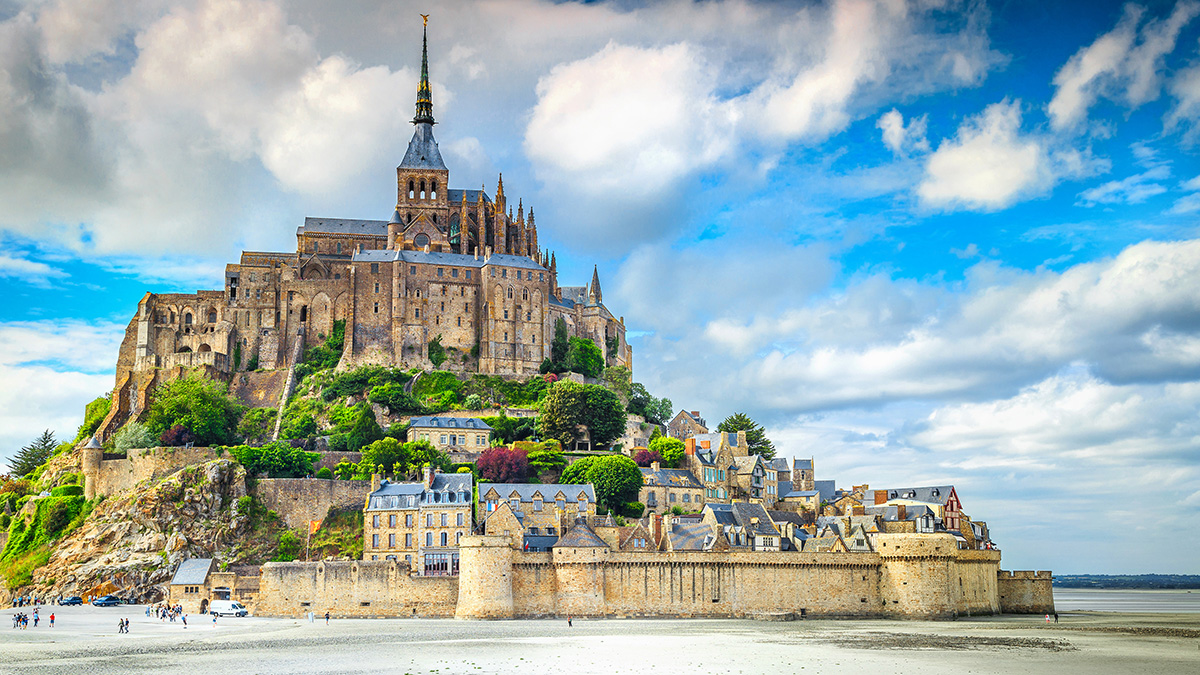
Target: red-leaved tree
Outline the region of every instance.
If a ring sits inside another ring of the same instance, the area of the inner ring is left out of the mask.
[[[160,440],[164,447],[180,447],[196,441],[195,436],[191,431],[181,424],[176,424],[162,433]]]
[[[529,473],[529,464],[525,450],[515,450],[500,446],[491,448],[483,452],[477,461],[476,465],[481,475],[482,480],[490,482],[511,483],[525,482]]]
[[[640,449],[634,456],[634,460],[637,465],[641,467],[649,467],[652,463],[657,462],[662,463],[662,456],[656,451],[652,451],[645,449]]]

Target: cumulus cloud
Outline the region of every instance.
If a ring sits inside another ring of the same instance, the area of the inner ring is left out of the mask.
[[[1183,1],[1177,3],[1169,16],[1142,24],[1145,8],[1132,4],[1126,5],[1123,16],[1115,28],[1072,56],[1054,78],[1055,94],[1047,108],[1052,126],[1057,130],[1071,129],[1086,120],[1089,108],[1101,97],[1120,102],[1134,109],[1160,95],[1164,57],[1174,50],[1180,31],[1200,13],[1200,3]]]
[[[918,194],[924,204],[937,208],[991,211],[1009,206],[1023,196],[1047,190],[1055,179],[1048,153],[1042,142],[1021,132],[1021,109],[1019,101],[1006,101],[988,106],[980,115],[965,122],[959,129],[955,138],[943,141],[927,160],[925,177],[918,187]]]
[[[928,151],[929,145],[926,136],[927,116],[923,116],[913,119],[906,125],[902,114],[895,108],[880,117],[876,125],[881,131],[884,144],[896,155],[903,155],[910,151]]]
[[[64,278],[69,275],[62,270],[51,266],[45,263],[0,253],[0,278],[8,278],[26,282],[32,285],[46,287],[50,285],[50,280]]]

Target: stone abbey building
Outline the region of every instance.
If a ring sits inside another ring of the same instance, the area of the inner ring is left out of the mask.
[[[201,367],[227,375],[254,364],[263,369],[286,368],[298,359],[304,347],[320,343],[332,332],[335,321],[345,320],[344,368],[365,364],[430,368],[429,343],[438,338],[448,357],[442,369],[512,375],[535,373],[550,351],[556,320],[564,319],[570,335],[592,339],[605,355],[606,365],[632,366],[632,350],[625,340],[625,325],[605,307],[597,272],[586,286],[559,286],[555,256],[540,249],[533,210],[508,203],[501,176],[493,196],[480,189],[453,189],[435,138],[426,43],[424,39],[413,136],[397,171],[397,201],[388,221],[309,217],[298,229],[295,252],[243,252],[239,263],[226,265],[225,289],[187,294],[145,294],[127,330],[118,361],[116,397],[124,414],[136,413],[151,388],[174,369]]]

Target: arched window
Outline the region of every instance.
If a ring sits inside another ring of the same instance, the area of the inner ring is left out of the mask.
[[[408,198],[411,199],[415,198],[415,188],[414,183],[411,179],[408,184]],[[411,221],[411,214],[410,219]]]
[[[208,317],[208,323],[217,323],[217,314],[215,310],[210,310]]]
[[[184,314],[184,324],[187,325],[191,325],[192,323],[192,314],[189,312]]]
[[[430,198],[436,201],[437,197],[438,186],[436,180],[431,181],[431,193]]]
[[[510,286],[507,292],[507,296],[510,300],[511,299],[515,296],[513,294],[513,290]]]
[[[420,180],[420,199],[426,199],[426,185],[424,180]]]
[[[522,295],[522,299],[524,300],[528,300],[529,296],[528,289],[523,289]]]
[[[430,244],[430,238],[425,233],[419,233],[414,238],[414,246],[418,249],[424,250],[423,249]]]

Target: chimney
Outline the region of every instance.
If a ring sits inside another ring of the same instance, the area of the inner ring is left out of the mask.
[[[907,516],[906,507],[904,504],[896,504],[897,514],[897,521],[903,521],[907,520]]]
[[[886,503],[887,499],[887,490],[874,490],[874,505],[880,505]]]
[[[380,474],[376,473],[371,473],[371,484],[370,491],[374,492],[380,489],[381,481]]]
[[[852,508],[852,514],[856,516],[865,516],[865,508],[861,505],[854,505]]]
[[[651,468],[653,472],[657,473],[660,469],[660,462],[654,461],[656,462],[652,462],[650,468]]]
[[[691,416],[692,416],[698,420],[699,420],[700,416],[700,415],[699,411],[690,411]]]
[[[685,440],[685,455],[692,456],[696,455],[696,442],[694,437],[690,437]]]
[[[652,538],[656,547],[661,546],[663,518],[661,514],[651,514]]]
[[[431,489],[432,487],[434,476],[434,468],[431,466],[427,466],[423,468],[423,479],[424,485],[426,489]]]

